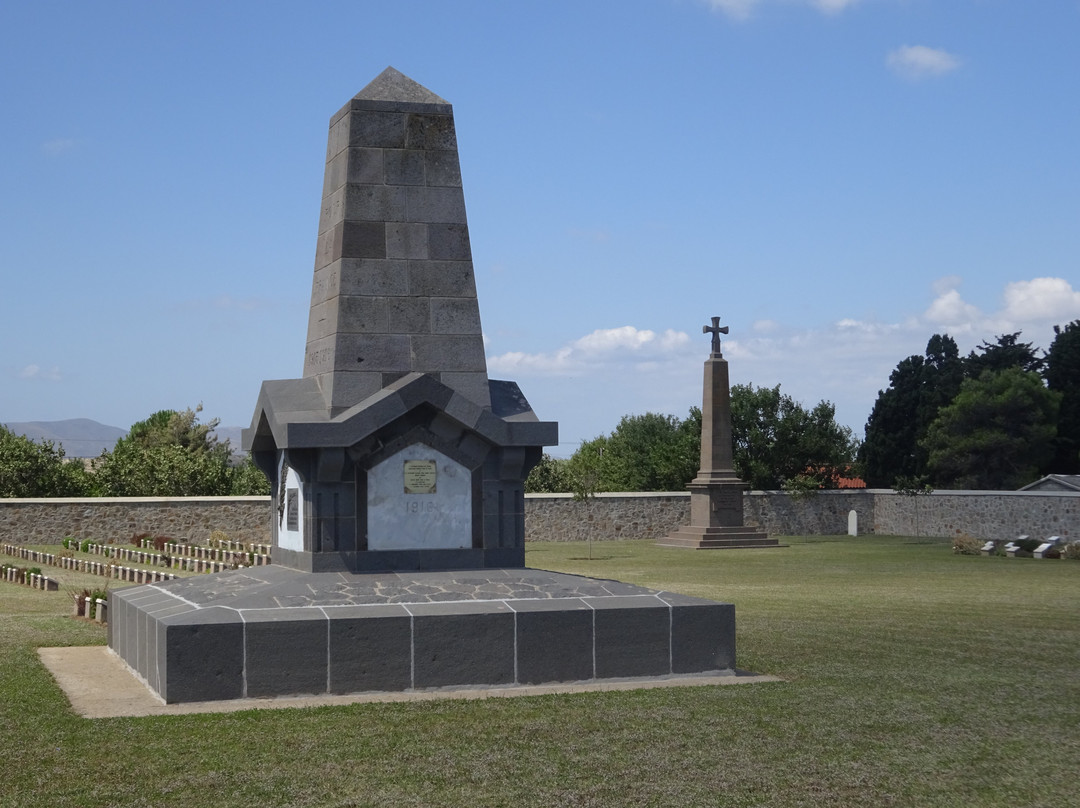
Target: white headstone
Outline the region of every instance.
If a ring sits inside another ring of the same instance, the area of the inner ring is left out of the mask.
[[[848,525],[847,530],[849,536],[858,536],[858,518],[856,510],[850,510],[848,514],[847,525]]]

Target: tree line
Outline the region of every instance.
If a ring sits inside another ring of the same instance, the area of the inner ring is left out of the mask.
[[[880,391],[868,420],[858,460],[865,479],[872,488],[916,483],[939,488],[1016,489],[1048,473],[1080,474],[1080,319],[1063,326],[1054,326],[1055,338],[1045,353],[1020,339],[1020,332],[998,336],[993,343],[984,341],[966,357],[960,357],[956,342],[946,334],[932,335],[923,354],[902,359],[890,376],[889,388]]]
[[[919,491],[931,488],[1008,490],[1019,488],[1049,473],[1080,474],[1080,322],[1054,327],[1055,337],[1046,353],[1021,340],[1019,332],[1002,335],[961,357],[955,340],[947,334],[932,335],[923,354],[903,359],[890,376],[888,389],[880,391],[866,425],[864,441],[855,440],[849,428],[836,424],[834,405],[824,400],[809,410],[780,391],[779,385],[770,389],[737,384],[731,388],[733,464],[739,477],[753,489],[805,492],[836,487],[844,477],[861,477],[869,487]],[[585,442],[566,460],[545,455],[526,481],[527,492],[570,492],[585,496],[594,492],[683,490],[699,469],[701,412],[693,407],[686,419],[655,413],[624,416],[611,434]]]
[[[249,457],[235,464],[229,441],[219,441],[213,433],[219,421],[199,422],[200,406],[193,410],[162,410],[133,425],[126,436],[87,465],[80,460],[67,458],[62,447],[50,441],[35,442],[0,425],[0,497],[34,498],[39,497],[233,496],[270,494],[269,482]]]
[[[1055,338],[1045,353],[1020,339],[1020,332],[1002,335],[961,357],[955,340],[947,334],[932,335],[924,353],[900,360],[875,402],[861,442],[835,420],[835,405],[823,400],[809,410],[776,387],[732,386],[733,461],[737,475],[754,489],[805,492],[836,487],[844,477],[862,477],[869,487],[917,490],[929,488],[1016,489],[1048,473],[1080,474],[1080,319],[1054,329]],[[213,434],[217,420],[199,424],[200,408],[161,411],[132,426],[127,436],[87,466],[66,459],[62,447],[31,441],[0,426],[0,497],[143,496],[268,495],[270,484],[249,458],[235,465],[228,441],[219,442]],[[609,491],[682,490],[697,473],[700,461],[701,411],[693,406],[685,419],[658,413],[624,416],[612,432],[583,443],[568,460],[545,455],[526,481],[526,491],[590,493]]]
[[[823,400],[809,410],[781,391],[780,385],[770,388],[735,384],[730,391],[733,443],[733,463],[737,475],[753,489],[803,491],[837,487],[840,479],[851,476],[859,444],[850,428],[836,423],[834,404]],[[526,481],[527,492],[558,492],[585,495],[597,492],[683,490],[696,475],[700,465],[701,410],[693,406],[686,419],[655,413],[624,416],[611,434],[586,441],[566,460],[545,455]]]

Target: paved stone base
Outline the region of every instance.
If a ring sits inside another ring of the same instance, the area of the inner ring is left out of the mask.
[[[167,703],[474,686],[495,687],[701,673],[735,669],[735,606],[611,581],[528,569],[394,573],[312,573],[272,566],[199,576],[110,592],[109,647]]]
[[[696,549],[753,548],[782,547],[778,539],[769,537],[766,533],[747,527],[706,527],[684,526],[657,542],[661,546],[682,547]]]
[[[224,700],[167,704],[149,689],[111,650],[104,646],[38,648],[39,657],[68,698],[75,713],[86,718],[134,717],[204,713],[224,713],[245,710],[285,709],[387,702],[445,700],[470,700],[679,687],[724,686],[782,682],[779,677],[738,670],[676,675],[500,687],[447,688],[404,691],[379,691],[342,695],[289,696],[272,698]]]

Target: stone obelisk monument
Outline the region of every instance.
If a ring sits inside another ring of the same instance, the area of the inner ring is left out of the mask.
[[[524,480],[546,446],[558,443],[557,423],[540,421],[516,383],[487,377],[452,106],[394,68],[387,68],[331,118],[303,377],[264,381],[243,445],[271,480],[272,564],[117,590],[109,595],[109,645],[165,703],[457,687],[485,687],[732,672],[735,664],[735,606],[617,582],[524,568]]]
[[[765,532],[744,525],[743,493],[747,486],[739,479],[734,470],[728,364],[722,356],[720,334],[728,334],[728,327],[719,325],[720,317],[712,317],[712,325],[703,326],[703,333],[712,333],[711,353],[704,365],[704,385],[702,410],[701,463],[698,475],[688,485],[691,495],[691,524],[678,529],[660,541],[661,545],[702,549],[768,547],[780,546],[778,540],[769,538]]]

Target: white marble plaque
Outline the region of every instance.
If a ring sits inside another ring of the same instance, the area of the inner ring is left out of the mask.
[[[471,474],[468,469],[440,452],[423,444],[413,444],[378,464],[367,472],[367,529],[369,550],[457,549],[472,547],[472,491]]]
[[[279,547],[291,550],[302,551],[304,547],[302,526],[304,517],[304,503],[301,495],[302,483],[297,473],[291,467],[286,470],[286,501],[281,504],[277,543]],[[282,472],[283,464],[279,458],[279,476]]]

